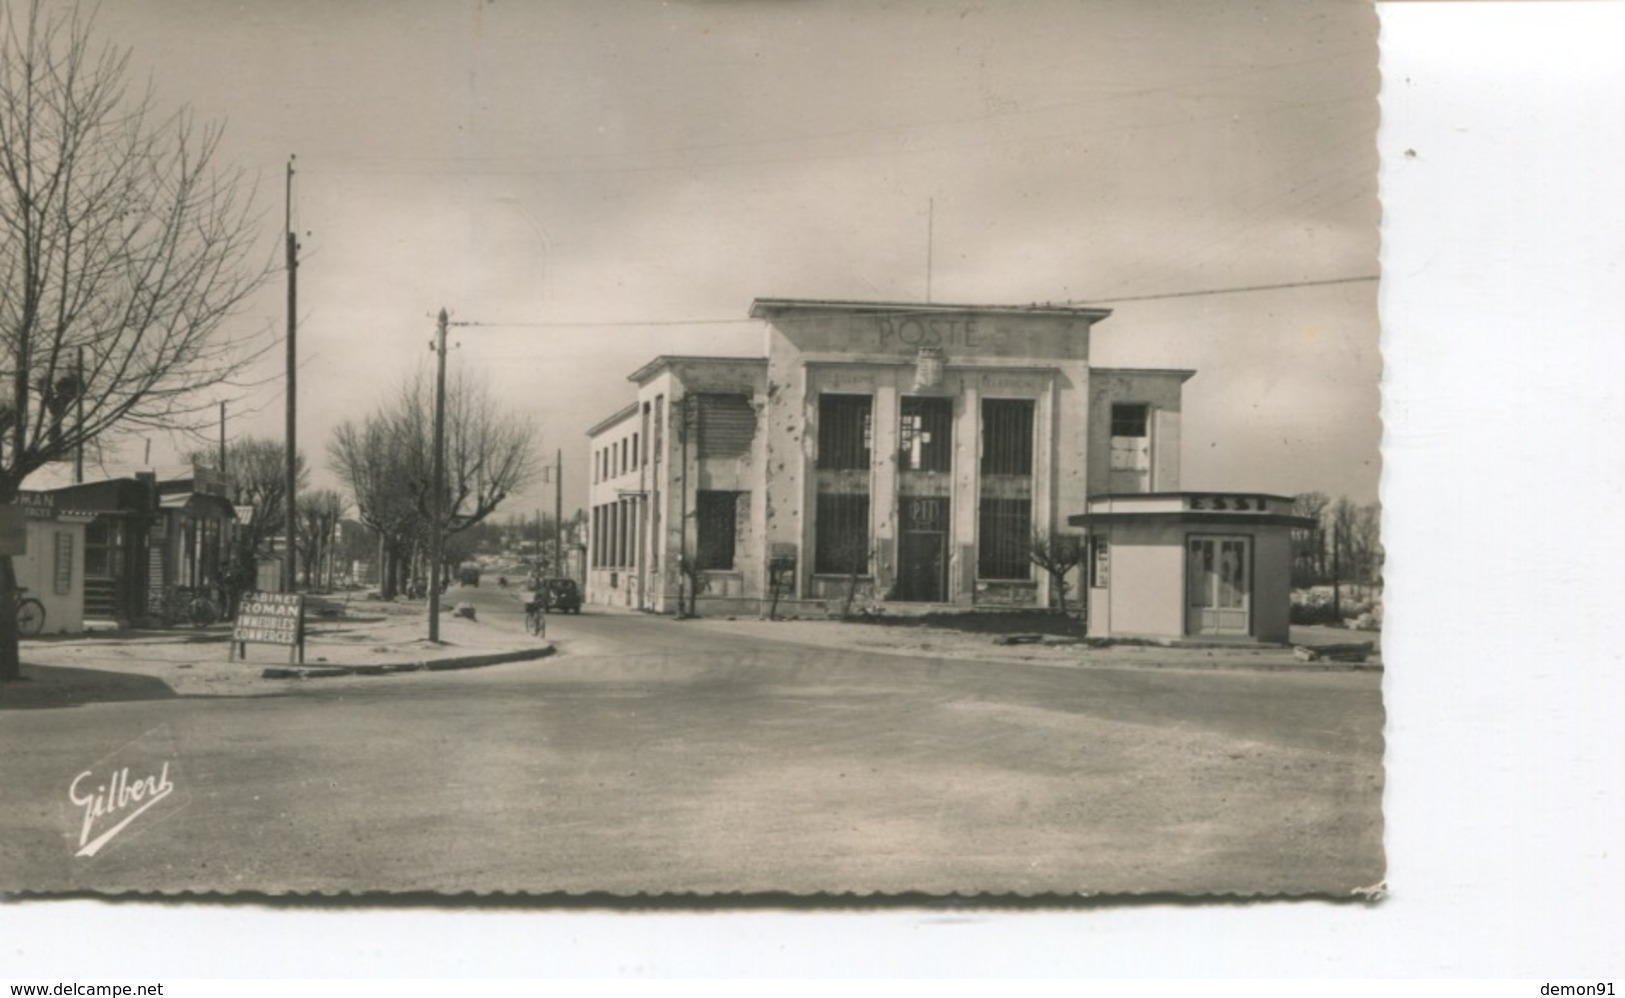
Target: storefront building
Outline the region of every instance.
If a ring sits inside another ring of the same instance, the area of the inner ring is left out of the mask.
[[[77,621],[74,632],[88,626],[123,627],[140,620],[145,614],[148,570],[148,537],[159,519],[156,480],[151,473],[73,483],[62,470],[51,465],[26,479],[18,500],[37,518],[41,509],[49,507],[55,519],[83,524],[76,538],[80,553],[75,559],[78,581],[69,583],[70,593],[54,593],[61,585],[53,553],[51,564],[34,560],[45,555],[30,542],[30,593],[44,600],[41,590],[52,589],[53,601],[46,603],[48,632],[56,632],[58,621]],[[49,543],[54,553],[60,541],[53,537]]]
[[[1029,556],[1034,540],[1076,531],[1067,521],[1092,496],[1117,491],[1178,491],[1181,389],[1193,371],[1095,368],[1089,364],[1089,330],[1111,313],[1094,307],[1024,307],[761,299],[750,310],[764,325],[764,356],[725,358],[660,356],[631,374],[636,399],[589,430],[591,467],[587,601],[674,613],[688,596],[700,613],[760,612],[776,601],[782,612],[830,612],[850,606],[910,609],[1050,606],[1056,593]]]
[[[24,491],[16,499],[26,518],[26,550],[13,558],[13,567],[24,596],[39,600],[45,612],[41,634],[79,633],[85,629],[84,596],[85,573],[84,568],[86,526],[95,516],[63,507],[54,492]]]
[[[214,590],[224,585],[233,532],[237,522],[236,508],[228,498],[229,486],[225,478],[211,468],[194,465],[175,468],[157,476],[158,509],[156,521],[149,537],[147,601],[150,611],[160,607],[166,592],[178,588]]]
[[[47,563],[44,547],[36,549],[31,534],[28,564],[30,594],[46,602],[48,632],[57,632],[57,622],[76,621],[75,631],[88,626],[127,627],[151,618],[169,590],[178,587],[210,587],[222,579],[236,517],[235,509],[224,496],[225,483],[207,469],[184,466],[165,471],[143,470],[74,484],[66,468],[52,465],[30,475],[18,497],[33,521],[43,522],[47,509],[53,523],[73,526],[42,542],[52,552]],[[76,571],[69,573],[59,555],[72,544]],[[69,592],[57,593],[66,584]]]

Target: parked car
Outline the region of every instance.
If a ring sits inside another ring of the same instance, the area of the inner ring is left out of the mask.
[[[569,578],[549,578],[543,580],[541,590],[545,594],[547,601],[546,609],[556,612],[573,613],[580,614],[582,599],[579,588],[574,580]]]
[[[464,586],[468,586],[479,587],[481,576],[481,568],[476,565],[464,565],[459,570],[459,583]]]

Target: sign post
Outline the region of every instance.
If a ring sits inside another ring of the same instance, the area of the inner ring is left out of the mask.
[[[25,555],[27,546],[27,513],[22,505],[0,505],[0,555],[13,556]]]
[[[290,645],[290,664],[297,652],[297,664],[305,664],[304,598],[302,594],[292,593],[248,592],[241,599],[233,631],[229,660],[235,660],[240,656],[246,661],[246,643],[251,642]]]

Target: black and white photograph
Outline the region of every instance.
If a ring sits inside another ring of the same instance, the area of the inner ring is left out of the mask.
[[[1386,892],[1377,11],[1345,0],[874,5],[842,2],[251,2],[18,0],[0,13],[0,584],[13,610],[0,614],[0,891],[29,896],[349,897],[753,900],[1307,898],[1369,903]]]

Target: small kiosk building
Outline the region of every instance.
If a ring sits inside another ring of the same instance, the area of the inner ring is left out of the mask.
[[[1312,520],[1293,515],[1291,498],[1263,494],[1178,492],[1103,495],[1089,498],[1086,513],[1070,516],[1069,523],[1089,532],[1088,597],[1088,635],[1100,638],[1144,638],[1162,641],[1249,641],[1286,644],[1290,638],[1291,530],[1314,525]]]

